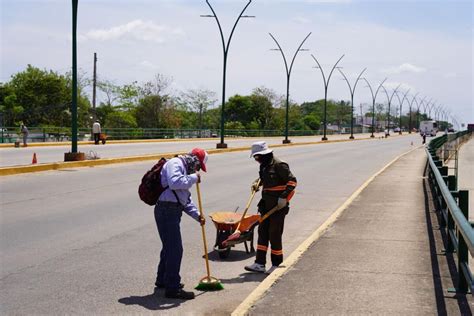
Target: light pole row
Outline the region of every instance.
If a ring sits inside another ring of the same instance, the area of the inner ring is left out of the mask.
[[[382,87],[388,100],[387,123],[387,129],[386,136],[390,136],[390,109],[393,96],[396,95],[399,101],[400,111],[400,133],[401,135],[402,115],[402,106],[405,99],[409,105],[410,117],[409,130],[411,133],[411,115],[413,103],[417,102],[417,117],[419,123],[419,111],[424,102],[426,97],[422,99],[420,103],[416,100],[417,92],[410,103],[407,98],[409,90],[405,92],[403,98],[400,98],[397,92],[400,86],[399,84],[390,96],[387,90],[383,85],[387,79],[386,77],[379,85],[374,95],[374,93],[370,84],[366,79],[361,77],[367,68],[363,68],[352,86],[342,70],[337,66],[344,56],[344,54],[339,58],[333,66],[327,78],[321,65],[314,55],[311,55],[322,75],[324,86],[324,124],[322,141],[327,140],[327,95],[329,82],[336,67],[347,83],[351,97],[351,132],[350,139],[354,139],[354,96],[357,85],[360,79],[364,80],[367,84],[370,90],[372,97],[372,132],[371,137],[374,137],[375,123],[375,105],[377,94]],[[235,21],[227,41],[225,40],[220,21],[214,9],[208,0],[205,0],[212,13],[208,15],[201,15],[201,17],[210,17],[214,18],[217,24],[220,34],[223,51],[223,70],[222,93],[221,115],[220,130],[220,142],[215,146],[218,148],[227,148],[227,144],[224,143],[226,86],[226,73],[228,53],[232,37],[237,25],[241,18],[254,18],[255,16],[244,15],[244,13],[253,0],[249,0],[246,4]],[[77,155],[77,43],[77,14],[78,0],[72,0],[72,66],[72,105],[71,109],[72,119],[72,145],[71,154]],[[291,73],[297,54],[301,51],[308,51],[301,48],[311,34],[311,31],[303,40],[296,50],[289,66],[285,55],[277,39],[270,32],[269,34],[279,48],[271,50],[280,51],[284,62],[286,74],[286,113],[285,136],[283,143],[288,143],[292,142],[288,139],[289,125],[289,94]],[[431,103],[431,99],[424,107],[424,112],[429,111],[429,117],[431,117],[431,111],[435,110],[435,115],[439,121],[440,116],[447,119],[448,115],[447,111],[441,107],[435,107],[436,102]]]

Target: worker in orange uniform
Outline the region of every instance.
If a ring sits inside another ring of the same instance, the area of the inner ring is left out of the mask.
[[[273,150],[269,149],[265,141],[261,141],[253,144],[251,150],[251,156],[260,164],[259,177],[252,185],[252,189],[259,190],[258,185],[263,186],[262,193],[262,197],[258,204],[258,211],[262,216],[271,210],[276,207],[278,209],[258,226],[258,237],[256,259],[252,265],[245,266],[245,270],[253,272],[267,273],[269,274],[275,270],[283,261],[282,237],[285,217],[289,211],[289,201],[293,195],[297,182],[287,163],[280,160],[273,155]],[[272,266],[266,271],[266,256],[269,244],[271,245],[271,258]]]

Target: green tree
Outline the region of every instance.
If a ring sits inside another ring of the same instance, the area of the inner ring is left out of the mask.
[[[70,125],[71,87],[71,79],[66,75],[61,75],[53,71],[42,70],[28,64],[26,70],[13,75],[10,81],[2,85],[0,96],[0,104],[5,114],[6,125],[16,125],[20,120],[31,126]],[[81,89],[79,89],[78,98],[78,120],[79,126],[87,126],[89,122],[89,115],[90,103],[83,94]]]
[[[110,128],[135,128],[137,127],[137,123],[134,116],[131,113],[127,112],[120,111],[117,111],[110,113],[107,118],[107,127]]]
[[[198,115],[188,116],[193,118],[196,117],[197,121],[195,127],[201,129],[205,126],[204,123],[204,117],[206,112],[208,108],[214,105],[217,100],[215,92],[209,90],[203,89],[191,89],[183,93],[182,93],[180,101],[188,108]]]
[[[20,105],[18,103],[17,97],[13,90],[11,86],[7,84],[0,83],[0,110],[2,114],[3,124],[6,126],[14,126],[18,125],[19,121],[19,116],[24,112],[24,108]]]
[[[123,110],[133,110],[136,106],[138,104],[139,98],[140,89],[136,81],[132,83],[124,85],[118,88],[118,103],[119,103],[118,107]]]
[[[165,125],[162,122],[164,121],[164,117],[163,113],[165,108],[165,100],[161,96],[155,95],[150,95],[140,99],[139,104],[135,110],[135,115],[138,126],[145,128],[161,128]]]
[[[264,129],[268,126],[274,115],[272,104],[266,95],[253,94],[249,96],[244,96],[236,95],[231,97],[226,104],[225,113],[226,121],[239,121],[248,129],[256,126],[255,122],[257,123],[259,128]]]

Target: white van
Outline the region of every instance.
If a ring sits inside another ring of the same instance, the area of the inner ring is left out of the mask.
[[[438,131],[438,126],[436,121],[421,121],[419,127],[420,135],[435,136],[437,136],[436,135]]]

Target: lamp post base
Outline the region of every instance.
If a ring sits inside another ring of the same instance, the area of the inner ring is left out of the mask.
[[[354,139],[354,136],[351,135],[349,138],[350,139]]]
[[[369,137],[374,138],[375,137],[374,134],[370,134],[372,135]]]
[[[228,145],[225,143],[217,143],[216,146],[217,149],[223,149],[228,148]]]
[[[70,152],[64,154],[64,160],[65,162],[72,161],[81,161],[85,160],[85,153],[79,152],[74,153]]]
[[[291,143],[291,140],[287,139],[284,139],[282,142],[282,144],[287,144]]]
[[[399,135],[402,135],[402,132],[400,130]]]
[[[323,141],[325,141],[329,139],[327,137],[323,137],[322,140]]]

